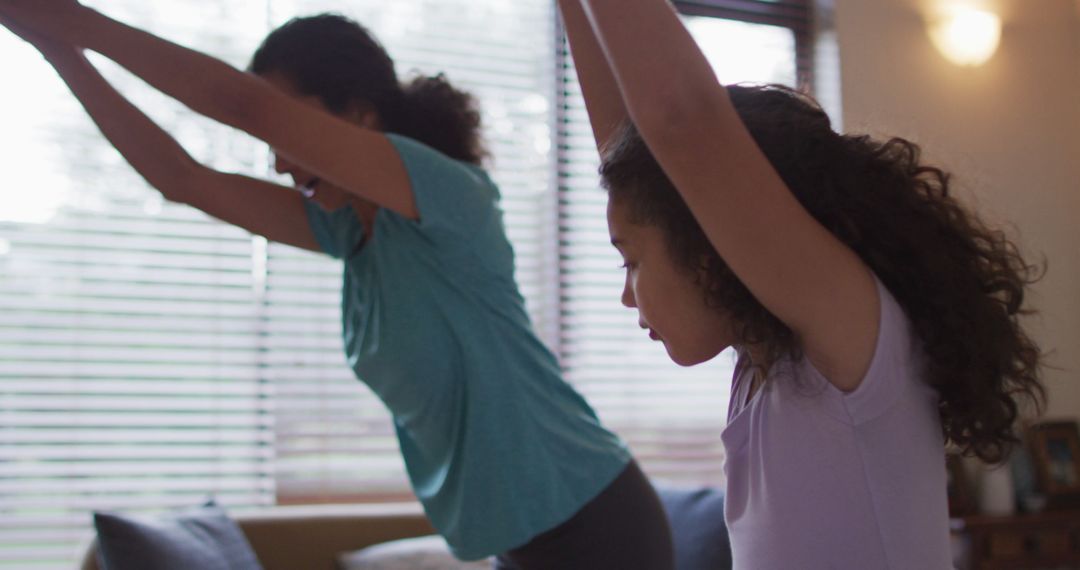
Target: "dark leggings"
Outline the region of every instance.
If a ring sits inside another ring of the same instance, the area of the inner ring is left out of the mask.
[[[567,521],[535,537],[525,545],[511,550],[498,557],[493,565],[496,570],[573,570],[577,569],[670,570],[674,569],[674,551],[671,533],[666,513],[652,485],[635,462],[631,461],[621,474],[604,490]]]

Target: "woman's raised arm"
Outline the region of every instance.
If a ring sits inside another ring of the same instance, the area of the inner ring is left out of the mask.
[[[606,144],[619,125],[627,119],[627,112],[618,86],[591,28],[579,0],[559,0],[558,3],[586,106],[591,126],[598,149],[602,154]]]
[[[309,227],[300,194],[291,189],[240,175],[215,171],[195,161],[179,143],[115,90],[83,55],[82,50],[70,44],[34,33],[0,17],[0,22],[37,48],[54,67],[104,135],[139,174],[169,200],[189,204],[217,218],[272,240],[315,251],[320,249]]]
[[[157,89],[178,100],[200,114],[244,131],[272,146],[275,152],[335,185],[361,197],[411,218],[417,218],[415,202],[403,163],[389,140],[377,131],[360,127],[282,92],[263,79],[236,69],[218,59],[178,45],[113,19],[71,0],[0,0],[0,15],[37,33],[95,51],[113,60]]]

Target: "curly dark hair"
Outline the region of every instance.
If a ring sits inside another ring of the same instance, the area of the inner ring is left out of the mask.
[[[481,116],[473,96],[452,86],[443,75],[415,77],[403,84],[397,78],[393,61],[383,47],[364,26],[342,15],[326,13],[313,16],[292,19],[270,33],[255,52],[248,69],[257,75],[280,73],[289,79],[302,94],[317,97],[332,113],[341,113],[358,102],[372,105],[386,131],[403,135],[420,141],[455,159],[479,165],[488,155],[482,143],[480,130]]]
[[[825,227],[857,253],[901,304],[926,350],[928,382],[939,392],[939,409],[945,437],[963,451],[989,462],[1001,462],[1019,440],[1015,425],[1019,402],[1028,401],[1040,408],[1046,397],[1040,378],[1041,351],[1021,326],[1019,316],[1030,312],[1023,306],[1025,287],[1042,277],[1043,267],[1026,263],[1013,243],[1000,231],[990,228],[949,194],[950,178],[942,169],[920,163],[920,147],[899,137],[880,142],[867,136],[844,136],[833,131],[826,113],[808,96],[780,85],[729,85],[729,97],[752,136],[799,202]],[[764,345],[769,363],[781,357],[802,357],[794,332],[762,306],[722,260],[632,124],[625,123],[606,148],[600,173],[611,199],[626,205],[632,223],[658,227],[666,238],[669,252],[683,270],[700,277],[701,259],[707,259],[705,275],[698,278],[709,303],[739,323],[739,343]]]

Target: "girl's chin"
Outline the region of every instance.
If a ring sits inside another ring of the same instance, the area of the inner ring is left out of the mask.
[[[688,355],[682,354],[664,341],[665,350],[666,349],[670,359],[676,364],[680,366],[687,367],[701,363],[699,359],[690,357]]]
[[[666,349],[670,359],[676,364],[683,367],[689,367],[705,363],[716,357],[723,350],[713,350],[689,352],[682,351],[663,340]]]

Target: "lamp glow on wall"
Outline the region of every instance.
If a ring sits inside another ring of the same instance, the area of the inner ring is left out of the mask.
[[[958,6],[943,9],[939,17],[931,21],[929,31],[931,39],[939,51],[953,63],[962,66],[977,66],[986,62],[997,49],[1001,32],[1001,21],[999,16],[989,11],[970,6]]]

